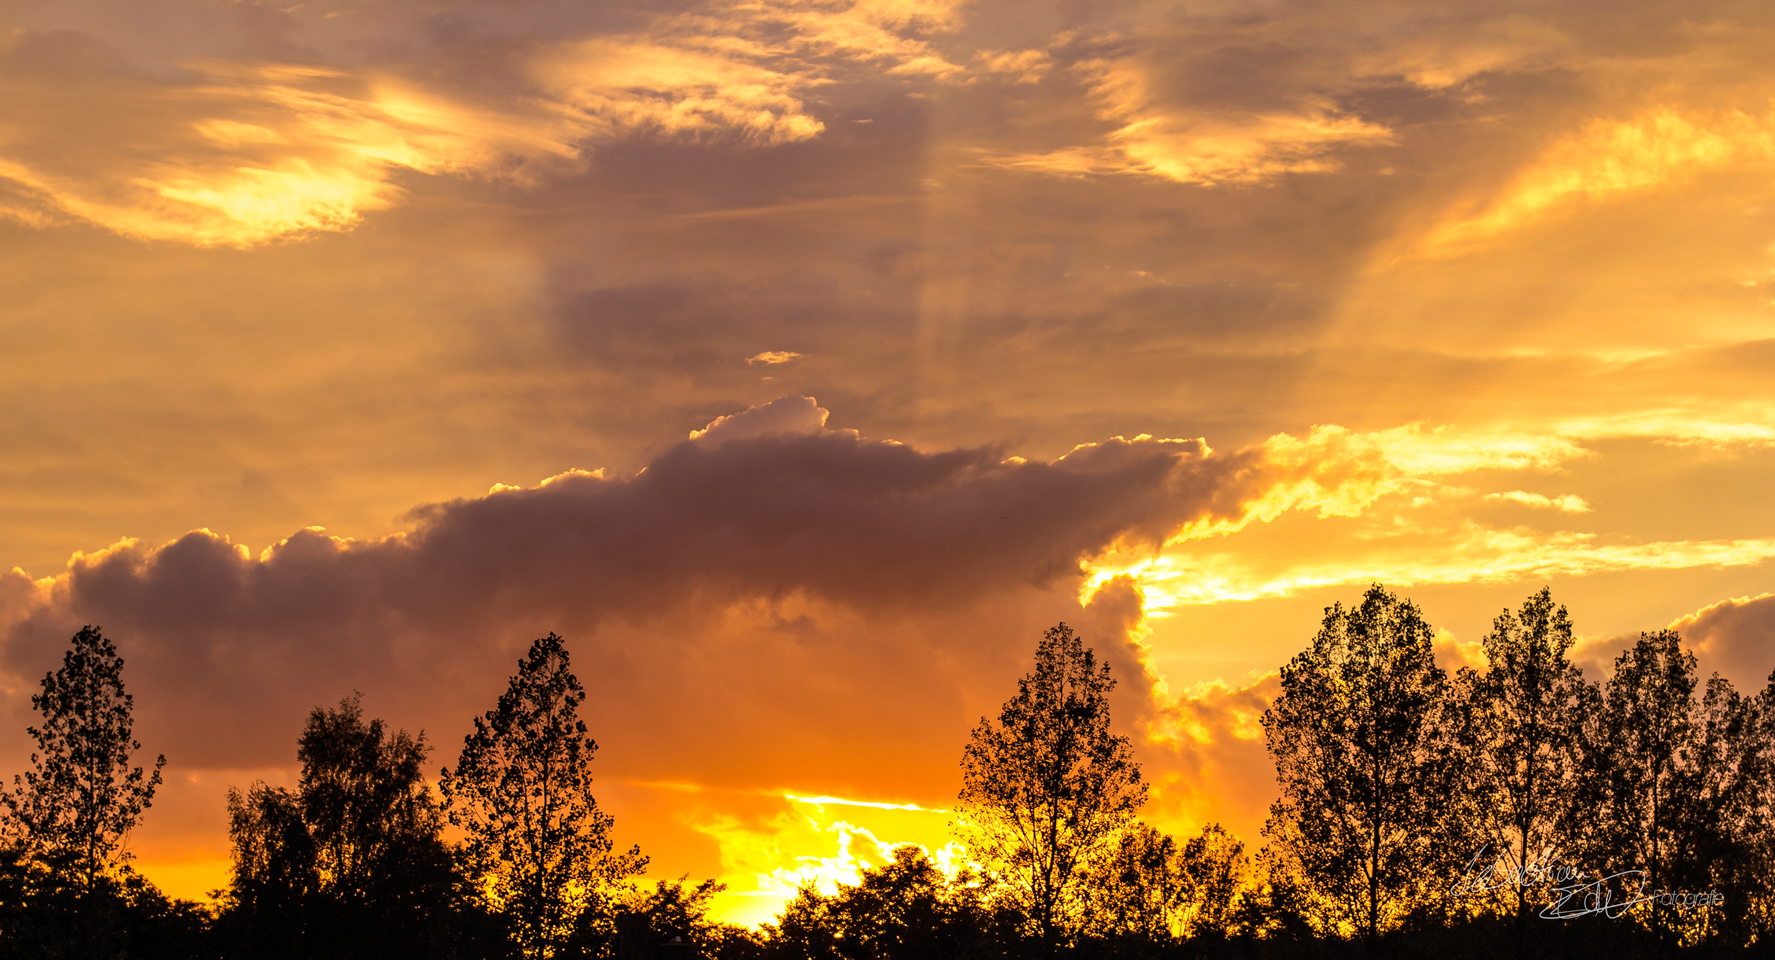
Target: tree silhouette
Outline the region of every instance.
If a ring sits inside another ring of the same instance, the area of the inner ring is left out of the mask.
[[[237,949],[272,960],[308,956],[305,919],[321,889],[314,842],[302,817],[300,798],[290,791],[257,783],[253,784],[244,795],[231,787],[227,794],[232,858],[230,884],[223,898],[223,925]]]
[[[30,762],[34,768],[15,778],[15,789],[0,795],[7,811],[6,829],[34,855],[72,873],[87,891],[121,861],[118,849],[150,804],[161,779],[164,756],[158,757],[151,773],[129,766],[130,754],[141,746],[131,738],[133,698],[125,693],[121,676],[123,660],[98,628],[88,625],[76,633],[59,669],[45,676],[31,702],[43,721],[27,730],[38,744]]]
[[[592,917],[593,911],[583,911],[568,955],[671,960],[675,958],[703,957],[712,960],[756,960],[763,954],[763,945],[757,934],[747,928],[709,918],[714,898],[727,887],[711,878],[689,887],[686,875],[674,881],[659,880],[653,890],[617,888],[613,917]]]
[[[297,792],[256,784],[245,794],[229,790],[230,831],[234,846],[233,878],[226,904],[237,947],[253,956],[397,958],[450,956],[455,935],[456,881],[442,836],[442,816],[421,772],[428,750],[422,737],[389,731],[380,719],[364,721],[358,696],[343,699],[337,709],[314,709],[297,743],[302,770]]]
[[[840,931],[833,909],[832,899],[823,895],[813,881],[805,881],[786,903],[774,922],[763,926],[763,933],[771,948],[770,955],[781,960],[827,960],[838,956],[837,947]]]
[[[841,885],[831,909],[837,928],[838,955],[855,960],[870,960],[961,957],[971,952],[974,937],[980,928],[980,907],[972,889],[965,883],[952,886],[923,849],[912,844],[894,848],[892,861],[882,866],[864,870],[856,885]]]
[[[1207,824],[1198,835],[1188,840],[1180,852],[1180,866],[1189,883],[1188,901],[1182,918],[1185,935],[1194,940],[1227,940],[1235,930],[1243,890],[1249,878],[1250,864],[1242,841],[1216,824]]]
[[[570,936],[579,913],[594,902],[599,889],[620,878],[643,872],[646,862],[637,848],[613,855],[612,818],[599,809],[593,795],[590,765],[596,748],[577,712],[586,695],[571,669],[563,639],[552,633],[534,643],[494,709],[475,719],[475,731],[467,737],[455,770],[444,770],[441,780],[450,822],[466,832],[465,853],[473,872],[511,924],[525,958],[553,958]]]
[[[314,709],[298,742],[297,756],[303,767],[299,787],[302,816],[313,840],[317,870],[323,886],[346,898],[366,897],[392,859],[414,838],[435,838],[441,833],[442,817],[437,803],[425,786],[423,766],[429,747],[403,730],[391,734],[379,718],[364,722],[358,695],[342,700],[337,710]]]
[[[1113,955],[1160,955],[1184,939],[1203,945],[1227,940],[1237,925],[1236,915],[1250,867],[1243,843],[1217,824],[1209,824],[1185,842],[1138,821],[1123,831],[1113,846],[1095,863],[1090,882],[1087,933],[1110,942]]]
[[[1775,671],[1772,671],[1762,692],[1753,698],[1743,735],[1745,741],[1739,749],[1747,789],[1744,821],[1738,833],[1742,843],[1742,860],[1735,871],[1740,891],[1739,902],[1729,907],[1736,915],[1740,942],[1775,943]]]
[[[1099,857],[1090,876],[1089,933],[1120,941],[1138,941],[1149,947],[1171,943],[1187,909],[1193,886],[1175,839],[1138,820],[1123,831],[1106,854]]]
[[[1698,740],[1689,751],[1694,808],[1684,816],[1684,874],[1690,889],[1720,890],[1725,902],[1699,911],[1684,911],[1686,940],[1714,939],[1733,944],[1766,938],[1770,868],[1764,856],[1772,827],[1770,804],[1771,758],[1766,741],[1766,698],[1742,696],[1717,674],[1709,680],[1696,720]]]
[[[1715,812],[1705,808],[1701,715],[1695,694],[1697,684],[1695,656],[1682,648],[1677,630],[1645,633],[1616,659],[1601,711],[1589,732],[1592,793],[1601,810],[1592,839],[1593,856],[1611,871],[1643,870],[1642,894],[1709,879],[1697,853]],[[1662,948],[1671,933],[1671,910],[1656,900],[1634,909]]]
[[[1374,585],[1355,609],[1332,605],[1311,645],[1280,671],[1282,692],[1262,720],[1281,792],[1265,830],[1285,874],[1296,876],[1311,892],[1324,929],[1359,931],[1372,949],[1378,934],[1419,902],[1447,851],[1437,843],[1446,825],[1438,819],[1453,791],[1448,745],[1438,726],[1447,683],[1431,652],[1432,631],[1415,606]]]
[[[1567,609],[1554,606],[1549,589],[1544,588],[1524,602],[1519,616],[1504,610],[1482,641],[1489,665],[1483,673],[1463,667],[1454,685],[1463,710],[1460,761],[1472,802],[1450,811],[1470,827],[1468,843],[1482,870],[1500,869],[1484,877],[1497,903],[1514,915],[1517,956],[1522,956],[1530,917],[1550,900],[1554,873],[1561,866],[1575,868],[1583,850],[1572,841],[1586,809],[1573,801],[1578,794],[1584,720],[1599,710],[1599,695],[1566,656],[1574,641]]]
[[[1116,681],[1063,622],[1047,631],[1037,647],[1034,672],[1018,681],[1018,695],[1006,702],[996,723],[983,717],[965,748],[956,829],[964,837],[971,855],[1002,881],[1003,893],[1024,917],[1045,951],[1053,952],[1064,937],[1077,929],[1089,862],[1118,837],[1147,796],[1128,738],[1110,732],[1108,694]]]

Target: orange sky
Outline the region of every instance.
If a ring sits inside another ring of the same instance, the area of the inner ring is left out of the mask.
[[[1171,831],[1219,818],[1253,843],[1272,789],[1257,721],[1277,667],[1309,640],[1325,607],[1380,579],[1423,605],[1448,666],[1469,660],[1492,617],[1548,582],[1573,616],[1592,678],[1629,633],[1678,624],[1710,669],[1760,689],[1775,659],[1775,60],[1775,11],[1762,3],[1013,2],[932,0],[553,2],[0,0],[0,570],[0,770],[26,763],[31,692],[81,623],[99,623],[124,653],[144,747],[168,755],[167,782],[130,846],[170,893],[196,897],[226,879],[225,788],[294,778],[294,739],[308,710],[361,689],[366,711],[426,735],[444,765],[537,634],[563,632],[587,689],[604,802],[661,876],[726,879],[725,916],[767,920],[801,879],[845,879],[901,840],[953,857],[945,825],[968,729],[1010,696],[1045,626],[1076,624],[1121,677],[1115,712],[1156,785],[1148,818]]]

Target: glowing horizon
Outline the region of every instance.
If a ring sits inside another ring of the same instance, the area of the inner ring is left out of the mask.
[[[8,777],[28,761],[31,692],[81,624],[100,624],[122,652],[144,752],[168,755],[167,780],[130,842],[144,874],[175,896],[198,898],[228,882],[227,787],[295,782],[295,738],[309,710],[361,689],[366,714],[427,736],[429,775],[447,765],[532,638],[559,631],[585,687],[600,801],[663,877],[722,880],[721,916],[766,923],[803,881],[829,889],[913,842],[953,870],[963,855],[948,829],[967,734],[1013,694],[1043,629],[1074,625],[1119,680],[1112,708],[1154,787],[1143,817],[1172,833],[1220,821],[1253,846],[1273,793],[1258,716],[1327,608],[1381,581],[1424,608],[1446,665],[1473,664],[1493,617],[1546,584],[1571,611],[1588,677],[1638,632],[1677,625],[1708,670],[1760,691],[1775,663],[1775,199],[1775,72],[1764,55],[1775,12],[1430,5],[1403,11],[1354,0],[1293,4],[1011,4],[998,0],[721,0],[576,8],[327,0],[290,7],[99,1],[0,12],[0,266],[5,465],[0,471],[0,760]]]

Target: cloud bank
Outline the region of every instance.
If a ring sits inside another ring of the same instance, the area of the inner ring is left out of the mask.
[[[673,782],[772,801],[744,819],[729,805],[684,806],[675,827],[639,800],[643,829],[716,844],[723,868],[755,874],[756,888],[736,894],[756,912],[796,876],[826,876],[849,859],[765,863],[791,793],[940,807],[955,788],[955,757],[977,717],[996,712],[1041,630],[1060,619],[1078,625],[1121,679],[1114,708],[1158,787],[1151,817],[1180,827],[1215,819],[1251,834],[1272,788],[1257,717],[1274,692],[1274,674],[1171,690],[1145,641],[1150,619],[1181,603],[1227,600],[1231,581],[1176,568],[1179,553],[1290,515],[1361,520],[1377,503],[1397,498],[1486,502],[1448,480],[1461,475],[1551,471],[1586,454],[1565,440],[1507,442],[1406,428],[1365,435],[1330,427],[1222,453],[1197,440],[1111,438],[1036,462],[989,447],[928,450],[828,426],[829,412],[809,396],[789,396],[715,419],[626,477],[574,469],[529,488],[497,485],[487,495],[420,506],[397,535],[354,541],[307,528],[258,553],[204,529],[156,547],[129,540],[72,558],[65,573],[35,581],[18,569],[0,579],[6,704],[16,722],[25,719],[30,688],[81,623],[101,624],[127,658],[142,740],[190,772],[285,768],[294,733],[308,709],[359,688],[379,715],[431,733],[446,764],[469,717],[485,709],[528,640],[550,629],[567,634],[612,775],[626,785]],[[1382,568],[1395,583],[1438,582],[1419,567],[1389,569],[1357,550],[1340,570],[1301,568],[1277,589],[1366,580]],[[1724,658],[1764,652],[1739,638],[1756,617],[1705,610],[1696,632]],[[863,836],[836,820],[818,829]],[[1504,501],[1545,508],[1525,494]]]

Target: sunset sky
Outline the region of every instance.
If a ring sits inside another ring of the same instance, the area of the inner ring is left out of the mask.
[[[1155,785],[1145,818],[1172,833],[1220,820],[1254,847],[1274,787],[1257,717],[1327,607],[1381,581],[1424,608],[1445,667],[1471,663],[1491,619],[1546,584],[1571,611],[1592,680],[1637,631],[1678,625],[1708,671],[1760,691],[1775,661],[1775,7],[1766,2],[1117,2],[1113,0],[0,0],[0,570],[0,774],[26,768],[32,694],[81,624],[99,624],[123,654],[144,754],[165,753],[167,781],[130,842],[140,869],[171,894],[195,898],[227,882],[226,788],[295,781],[295,739],[309,710],[361,690],[365,712],[428,737],[435,780],[537,635],[561,632],[586,690],[601,802],[661,878],[723,879],[722,917],[767,921],[802,880],[842,881],[909,841],[954,864],[947,826],[968,731],[1012,695],[1044,628],[1064,619],[1114,666],[1114,717]]]

